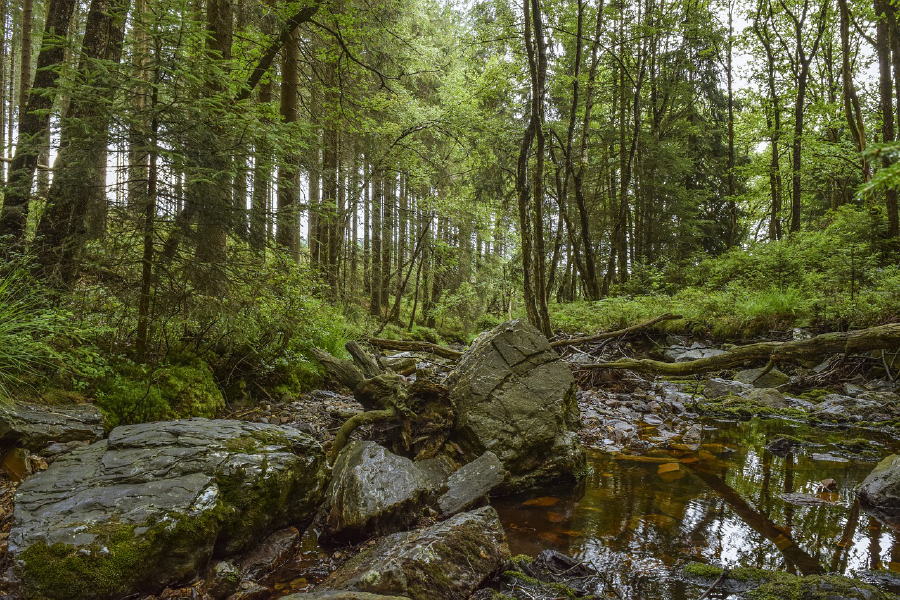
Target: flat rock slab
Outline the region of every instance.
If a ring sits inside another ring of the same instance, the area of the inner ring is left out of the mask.
[[[213,556],[238,552],[276,528],[310,518],[321,497],[328,471],[323,450],[311,437],[288,427],[223,420],[192,419],[118,427],[104,440],[62,456],[49,469],[26,480],[17,490],[9,546],[16,570],[28,597],[77,599],[86,598],[116,598],[142,592],[150,592],[197,577]]]
[[[103,418],[101,412],[96,406],[88,404],[78,405],[56,406],[24,403],[20,402],[9,406],[0,405],[0,442],[11,443],[24,447],[33,452],[39,452],[54,443],[83,442],[92,443],[104,437]]]
[[[581,423],[575,392],[574,379],[570,369],[551,348],[546,338],[535,328],[520,319],[499,325],[476,339],[463,356],[447,382],[456,412],[456,422],[450,438],[463,449],[466,460],[471,461],[489,450],[495,453],[510,474],[507,484],[511,488],[524,488],[540,482],[566,480],[573,481],[586,471],[585,454],[574,435]]]
[[[357,555],[338,569],[322,584],[322,588],[409,597],[414,600],[456,600],[467,597],[494,573],[510,555],[502,525],[495,510],[488,506],[472,511],[458,514],[451,518],[421,530],[399,533],[384,537],[371,548]]]
[[[449,477],[447,481],[447,491],[439,498],[438,503],[441,514],[445,516],[450,516],[468,508],[502,484],[507,475],[502,463],[493,452],[487,451],[479,458],[463,466]]]
[[[747,384],[759,388],[776,388],[789,382],[790,377],[777,369],[773,369],[763,375],[764,368],[758,368],[739,371],[734,378],[738,382]]]
[[[420,468],[410,459],[396,455],[373,441],[353,441],[343,449],[334,464],[333,475],[326,491],[322,512],[325,516],[323,538],[341,541],[355,541],[408,529],[420,517],[425,506],[433,500],[436,493],[434,478]]]

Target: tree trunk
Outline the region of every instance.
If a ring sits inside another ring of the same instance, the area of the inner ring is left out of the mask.
[[[59,40],[65,40],[76,0],[49,0],[47,7],[44,33],[38,58],[35,81],[32,89],[29,93],[27,105],[20,112],[16,152],[10,166],[7,188],[0,217],[0,236],[10,235],[16,243],[22,243],[26,230],[31,189],[37,167],[40,144],[49,126],[53,98],[59,73],[57,68],[64,59],[64,44]]]
[[[125,31],[125,22],[130,0],[92,0],[87,19],[76,81],[75,94],[70,99],[60,134],[60,147],[55,166],[55,175],[48,193],[47,205],[38,228],[40,243],[39,256],[47,273],[69,284],[77,274],[77,259],[87,239],[88,227],[86,221],[90,206],[97,203],[97,194],[105,189],[105,172],[98,172],[97,166],[107,153],[107,135],[111,114],[96,98],[111,98],[115,92],[117,81],[115,69],[108,69],[109,76],[94,67],[97,60],[116,66],[120,60]],[[91,88],[90,96],[82,98],[77,90]]]
[[[891,39],[892,35],[890,23],[895,16],[889,0],[875,0],[875,11],[877,20],[876,31],[876,52],[878,59],[880,100],[882,116],[882,142],[888,144],[895,142],[895,135],[893,101],[893,88],[891,76]],[[888,229],[887,234],[888,238],[900,236],[900,219],[898,219],[898,192],[896,186],[886,189],[886,209],[888,220]],[[882,167],[886,168],[891,165],[891,161],[885,152],[882,158]]]
[[[278,167],[277,219],[276,244],[289,252],[294,261],[299,261],[299,159],[292,147],[284,148]],[[280,114],[282,122],[290,127],[298,120],[299,68],[299,32],[295,28],[282,50],[281,73]]]
[[[253,181],[253,190],[250,213],[250,231],[249,240],[250,248],[262,256],[265,250],[266,238],[267,207],[272,171],[272,151],[264,135],[259,135],[255,143]],[[267,104],[272,101],[273,93],[273,82],[269,80],[259,85],[258,96],[258,103]]]

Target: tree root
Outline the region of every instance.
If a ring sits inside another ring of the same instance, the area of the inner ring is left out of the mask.
[[[397,418],[397,410],[392,409],[365,411],[357,414],[346,420],[337,433],[329,456],[329,464],[333,466],[337,457],[346,445],[350,437],[355,430],[361,426],[377,422],[392,420]]]

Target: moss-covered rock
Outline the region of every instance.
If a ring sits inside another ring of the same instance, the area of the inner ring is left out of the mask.
[[[459,514],[447,520],[421,530],[393,534],[383,538],[371,548],[357,555],[332,574],[321,586],[326,589],[349,590],[389,595],[406,596],[415,600],[454,600],[467,597],[501,566],[509,554],[502,525],[496,512],[491,506]]]
[[[33,476],[17,489],[14,520],[9,539],[9,549],[27,596],[38,598],[115,598],[142,592],[150,592],[196,577],[214,555],[226,555],[241,550],[277,527],[309,520],[322,495],[327,472],[324,454],[313,438],[286,427],[237,422],[196,419],[120,427],[111,432],[109,439],[75,451],[55,461],[47,471]]]

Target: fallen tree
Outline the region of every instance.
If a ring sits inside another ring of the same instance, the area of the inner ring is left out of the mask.
[[[627,369],[639,372],[666,375],[689,375],[737,367],[750,363],[767,362],[766,372],[779,362],[817,360],[832,354],[848,354],[882,350],[900,349],[900,322],[860,330],[828,333],[808,339],[783,342],[763,342],[727,348],[727,353],[691,361],[672,363],[647,359],[623,359],[612,362],[572,365],[580,369]]]
[[[612,338],[619,337],[638,332],[648,328],[660,322],[671,320],[682,319],[682,316],[670,313],[666,313],[659,316],[643,322],[619,330],[608,332],[601,332],[593,335],[573,338],[556,340],[550,343],[551,347],[557,347],[594,342]]]
[[[366,410],[349,418],[337,432],[329,457],[332,464],[355,430],[366,424],[395,421],[400,427],[400,435],[394,437],[394,452],[400,454],[412,454],[419,459],[434,456],[441,448],[446,440],[453,422],[453,412],[448,391],[445,387],[426,380],[418,380],[411,382],[365,352],[358,343],[351,341],[345,345],[353,360],[339,359],[322,350],[314,349],[313,353],[331,377],[351,390],[355,398]]]
[[[429,342],[421,341],[392,340],[382,338],[370,337],[367,341],[373,346],[389,350],[423,352],[433,354],[440,357],[453,360],[457,360],[462,356],[463,352]]]

